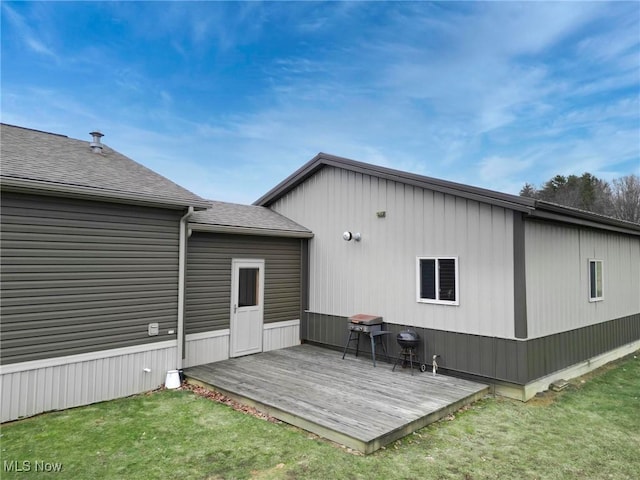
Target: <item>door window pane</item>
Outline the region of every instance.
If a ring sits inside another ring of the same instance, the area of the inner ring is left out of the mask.
[[[241,307],[256,306],[259,302],[258,294],[259,282],[259,268],[239,268],[238,301],[238,306]]]

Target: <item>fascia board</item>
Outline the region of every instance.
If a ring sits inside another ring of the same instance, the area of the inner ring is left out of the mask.
[[[633,228],[634,224],[629,224],[630,228],[620,224],[616,224],[615,219],[611,222],[604,222],[599,219],[592,219],[585,216],[571,216],[558,211],[553,211],[542,209],[537,209],[530,214],[530,218],[552,221],[603,230],[627,234],[635,236],[640,236],[640,224],[637,228]]]
[[[533,209],[533,202],[523,197],[517,197],[506,194],[481,189],[474,187],[439,180],[403,172],[398,172],[380,167],[361,166],[356,164],[350,164],[347,169],[351,171],[389,180],[404,184],[439,192],[467,199],[528,213]],[[323,163],[339,168],[345,168],[345,163],[341,161],[328,160]]]
[[[314,158],[290,175],[264,195],[254,202],[253,205],[267,207],[296,186],[303,182],[317,171],[324,166],[321,155],[317,155]]]
[[[289,238],[311,238],[315,235],[311,232],[272,229],[245,227],[222,225],[216,225],[196,223],[190,223],[189,228],[193,231],[230,234],[238,234],[260,236],[267,236]]]
[[[112,190],[99,189],[92,187],[73,185],[65,185],[55,183],[5,177],[1,177],[0,182],[0,188],[8,190],[29,193],[44,194],[74,198],[99,200],[138,205],[162,207],[174,209],[181,209],[192,205],[195,210],[204,210],[210,208],[211,204],[203,200],[197,200],[191,201],[187,200],[169,199],[164,197]]]
[[[254,205],[268,206],[311,176],[324,166],[330,166],[389,180],[409,185],[432,190],[476,201],[527,213],[533,210],[535,204],[534,200],[464,185],[431,178],[409,173],[363,163],[348,159],[327,154],[320,153],[310,161],[256,201]]]

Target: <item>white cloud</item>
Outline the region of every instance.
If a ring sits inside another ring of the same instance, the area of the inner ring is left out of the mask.
[[[606,7],[595,2],[581,2],[578,8],[574,2],[484,2],[469,23],[464,35],[470,49],[484,56],[488,51],[509,57],[528,54],[535,54],[551,47],[580,27],[598,17]]]
[[[515,174],[519,174],[531,166],[531,161],[527,160],[522,160],[518,158],[495,156],[491,156],[483,159],[480,163],[480,174],[482,178],[493,182],[498,178],[510,177]]]
[[[24,44],[31,50],[36,53],[58,60],[58,56],[52,49],[47,46],[46,42],[41,39],[38,34],[28,23],[25,19],[5,2],[2,2],[1,9],[3,13],[9,20],[15,29]]]
[[[157,75],[151,55],[142,63],[107,45],[85,45],[60,66],[84,81],[96,77],[109,87],[96,102],[93,93],[98,87],[43,88],[47,79],[29,79],[26,85],[3,85],[3,121],[13,117],[20,124],[85,138],[89,125],[106,131],[105,142],[205,197],[250,203],[320,151],[446,179],[517,193],[524,182],[538,183],[558,173],[581,173],[587,166],[595,172],[622,171],[639,158],[637,87],[632,94],[608,98],[607,93],[637,85],[639,70],[621,66],[622,59],[637,58],[637,48],[629,29],[616,34],[616,22],[602,26],[595,37],[585,32],[611,6],[594,3],[510,3],[440,4],[408,3],[383,5],[356,2],[340,4],[207,4],[105,4],[117,21],[134,30],[130,37],[157,48],[167,46],[166,56],[178,51],[185,68]],[[242,55],[272,38],[267,31],[276,27],[280,39],[295,31],[296,43],[289,47],[278,44],[274,55],[256,59],[249,72],[260,79],[225,77],[229,91],[218,92],[217,76],[245,61]],[[371,24],[358,25],[361,12],[379,8],[385,14]],[[595,73],[585,76],[585,61]],[[567,39],[582,38],[582,43],[563,42]],[[607,39],[621,44],[607,47]],[[342,28],[353,21],[353,31]],[[135,16],[140,22],[126,23]]]
[[[631,52],[631,58],[635,58],[634,69],[638,68],[638,47],[640,43],[640,35],[638,31],[638,6],[630,2],[630,10],[609,10],[605,15],[616,22],[616,28],[612,30],[600,31],[579,41],[576,47],[577,52],[584,58],[600,62],[611,62],[621,67],[627,66],[626,60]]]

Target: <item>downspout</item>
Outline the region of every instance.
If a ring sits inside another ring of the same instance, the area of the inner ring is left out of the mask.
[[[178,310],[177,333],[177,349],[176,368],[181,369],[183,365],[184,347],[184,316],[185,294],[186,260],[186,251],[188,235],[188,221],[194,212],[193,206],[189,206],[186,214],[180,219],[179,242],[179,267],[178,290]]]

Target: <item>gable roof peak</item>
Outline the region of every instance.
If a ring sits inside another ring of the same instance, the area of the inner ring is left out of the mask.
[[[320,152],[308,162],[255,202],[253,204],[268,206],[324,167],[329,166],[419,187],[475,200],[486,203],[504,206],[519,211],[528,212],[535,207],[535,200],[518,196],[425,176],[381,166],[362,162],[326,153]]]

